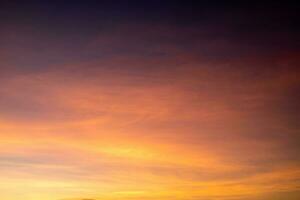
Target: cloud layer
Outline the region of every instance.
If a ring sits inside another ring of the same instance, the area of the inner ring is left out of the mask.
[[[180,26],[172,23],[134,22],[103,24],[99,27],[73,33],[61,27],[51,31],[41,29],[42,24],[30,21],[14,23],[14,20],[2,22],[0,56],[0,168],[0,192],[3,199],[12,200],[56,200],[60,199],[71,200],[201,200],[298,199],[300,182],[299,137],[299,94],[300,88],[299,53],[289,46],[279,49],[244,41],[243,34],[236,38],[227,21],[222,21],[223,26],[212,22],[199,28],[190,25]]]

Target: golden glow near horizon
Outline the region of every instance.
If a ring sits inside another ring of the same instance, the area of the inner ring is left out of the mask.
[[[284,91],[291,85],[299,84],[299,80],[291,74],[274,73],[271,77],[251,82],[243,78],[243,71],[223,71],[219,73],[211,73],[210,66],[204,66],[199,72],[192,65],[174,74],[165,73],[163,80],[150,75],[145,77],[128,74],[120,74],[110,70],[102,71],[97,70],[85,75],[88,79],[82,75],[69,72],[70,68],[42,73],[35,73],[31,75],[16,75],[9,79],[2,80],[1,96],[5,99],[1,102],[3,110],[0,117],[0,189],[1,199],[10,200],[75,200],[84,199],[119,200],[166,200],[209,199],[213,200],[246,199],[271,199],[285,192],[291,200],[299,197],[300,168],[298,159],[288,159],[294,153],[289,151],[290,142],[284,134],[296,135],[295,130],[287,128],[286,122],[275,113],[272,99],[280,98]]]

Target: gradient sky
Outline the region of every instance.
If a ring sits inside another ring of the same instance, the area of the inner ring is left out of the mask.
[[[190,1],[131,1],[27,1],[19,2],[1,1],[0,8],[0,194],[2,200],[251,200],[300,200],[300,50],[298,18],[299,6],[286,3],[256,3],[250,2],[225,4],[212,1],[197,3]]]

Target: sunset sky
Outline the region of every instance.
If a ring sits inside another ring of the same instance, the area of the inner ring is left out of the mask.
[[[149,1],[1,1],[0,6],[0,200],[300,200],[300,51],[299,6],[286,3],[256,3],[249,1],[242,3],[222,3],[215,1]]]

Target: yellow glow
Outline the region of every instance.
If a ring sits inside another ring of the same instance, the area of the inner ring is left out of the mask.
[[[184,200],[195,199],[199,200],[260,199],[270,199],[272,195],[282,192],[291,193],[299,190],[300,170],[298,159],[288,159],[296,152],[291,152],[286,149],[293,141],[286,140],[285,136],[279,134],[272,138],[264,138],[265,131],[286,132],[291,135],[296,134],[294,130],[289,130],[283,122],[272,116],[273,109],[262,112],[255,106],[267,104],[270,97],[276,97],[279,92],[272,92],[278,85],[277,80],[269,80],[267,86],[263,80],[257,83],[244,85],[241,89],[229,74],[219,82],[213,77],[203,77],[199,80],[200,72],[191,66],[185,70],[195,69],[192,74],[188,70],[188,78],[175,73],[176,84],[157,84],[145,78],[140,85],[134,82],[134,78],[115,75],[100,78],[91,74],[91,80],[81,80],[80,76],[69,77],[66,82],[64,72],[40,74],[40,76],[16,77],[6,83],[9,88],[5,94],[14,100],[25,99],[31,107],[24,113],[12,105],[8,105],[12,111],[0,115],[0,198],[4,200],[77,200],[87,199],[104,200]],[[195,93],[192,86],[207,84],[212,88]],[[228,87],[226,91],[215,92],[216,88],[224,86]],[[253,101],[249,108],[238,103]],[[24,90],[24,85],[32,89],[31,94]],[[264,100],[267,91],[271,96]],[[235,88],[238,92],[232,92],[231,88]],[[284,83],[283,89],[290,84]]]

